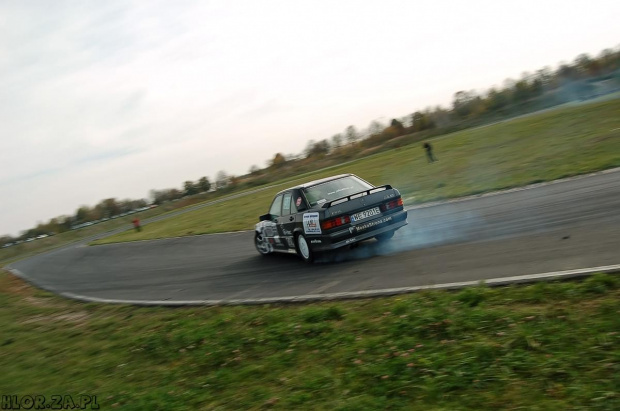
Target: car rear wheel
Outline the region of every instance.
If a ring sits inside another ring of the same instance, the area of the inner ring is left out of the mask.
[[[394,235],[394,231],[390,231],[383,233],[379,234],[376,236],[374,237],[380,242],[384,242],[390,240]]]
[[[261,255],[265,256],[270,254],[271,250],[269,244],[266,239],[265,237],[258,233],[255,233],[255,246],[257,250]]]
[[[303,234],[299,234],[296,241],[297,245],[297,254],[301,257],[304,262],[308,263],[312,263],[314,259],[314,254],[311,249],[304,235]]]

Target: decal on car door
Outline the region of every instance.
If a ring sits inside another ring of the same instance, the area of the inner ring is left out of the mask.
[[[305,213],[303,216],[303,222],[304,230],[305,234],[322,234],[319,221],[319,212],[313,212],[311,213]]]

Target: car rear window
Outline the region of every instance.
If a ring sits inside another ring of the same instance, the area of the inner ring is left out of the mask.
[[[354,176],[348,176],[313,186],[308,187],[303,190],[307,199],[311,206],[319,205],[328,201],[332,201],[353,194],[373,188],[373,186]]]

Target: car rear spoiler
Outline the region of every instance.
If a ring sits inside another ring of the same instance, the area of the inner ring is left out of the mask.
[[[370,189],[353,194],[330,201],[323,204],[320,208],[328,208],[334,205],[340,204],[353,199],[383,191],[388,190],[394,188],[390,185],[385,185],[383,186],[375,187]]]

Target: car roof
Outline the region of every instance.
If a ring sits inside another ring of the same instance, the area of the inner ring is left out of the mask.
[[[350,176],[354,176],[355,175],[349,173],[347,174],[342,174],[325,178],[317,180],[315,180],[305,183],[292,187],[290,187],[286,189],[279,192],[278,194],[280,194],[287,191],[295,189],[300,189],[307,188],[324,183],[330,181]]]

